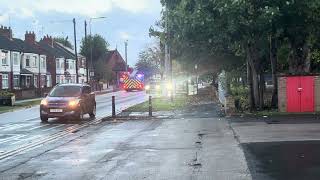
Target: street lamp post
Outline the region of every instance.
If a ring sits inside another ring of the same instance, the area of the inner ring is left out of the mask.
[[[125,68],[126,72],[128,72],[128,68],[127,55],[128,39],[127,41],[126,39],[125,44],[125,58],[126,64]]]
[[[76,64],[75,62],[76,70],[76,83],[79,83],[79,77],[78,72],[79,74],[78,69],[78,62],[77,47],[76,32],[76,23],[75,18],[73,18],[74,32],[74,40],[75,46],[74,44],[75,48],[75,56],[76,62],[75,60]]]

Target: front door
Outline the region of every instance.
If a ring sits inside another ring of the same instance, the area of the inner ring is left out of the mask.
[[[314,112],[314,77],[312,76],[306,76],[302,77],[287,77],[287,112]]]

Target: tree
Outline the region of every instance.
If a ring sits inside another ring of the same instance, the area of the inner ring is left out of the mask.
[[[262,109],[264,105],[263,103],[264,85],[264,73],[271,70],[274,82],[274,95],[273,100],[277,99],[276,94],[277,89],[276,76],[278,69],[277,64],[283,60],[278,61],[278,53],[286,56],[288,67],[291,72],[308,72],[316,56],[311,52],[319,40],[319,21],[320,1],[316,0],[285,1],[271,0],[260,1],[254,0],[225,0],[205,1],[183,0],[162,0],[161,3],[167,8],[163,12],[162,18],[157,24],[160,29],[164,29],[166,23],[168,28],[168,33],[156,31],[152,26],[150,29],[150,35],[156,36],[170,45],[174,57],[191,65],[198,64],[215,64],[222,69],[233,69],[240,66],[238,64],[247,64],[248,84],[252,101],[251,106],[255,109]],[[288,53],[282,50],[288,49]],[[272,104],[277,104],[274,100]]]
[[[101,80],[105,80],[103,81],[109,82],[113,80],[114,80],[115,76],[113,72],[111,67],[106,64],[104,59],[99,59],[94,65],[95,72],[95,76],[96,80],[100,81]]]
[[[80,49],[80,54],[84,55],[87,59],[87,60],[91,61],[91,54],[92,56],[92,60],[94,64],[95,64],[102,55],[107,51],[109,47],[109,43],[100,35],[97,34],[91,37],[92,36],[89,36],[87,38],[87,44],[85,38],[82,39]]]
[[[153,75],[154,75],[158,73],[162,74],[164,72],[160,69],[162,60],[162,54],[159,46],[149,46],[151,47],[147,47],[139,53],[138,61],[135,66],[137,69],[138,70],[144,73],[146,79],[148,79]]]
[[[63,45],[71,49],[73,49],[73,47],[71,43],[68,39],[68,35],[66,38],[62,37],[55,37],[54,40],[55,41],[62,44]]]

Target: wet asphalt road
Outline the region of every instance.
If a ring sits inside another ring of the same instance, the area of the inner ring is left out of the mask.
[[[184,180],[193,179],[246,180],[251,178],[243,153],[226,120],[218,115],[214,103],[200,106],[191,107],[185,111],[177,112],[171,117],[158,119],[118,121],[103,121],[97,124],[93,124],[56,141],[44,145],[6,160],[0,161],[0,179],[95,179],[122,179],[126,180],[135,179],[148,179],[152,180],[163,179],[179,179]]]
[[[3,153],[14,150],[23,146],[26,144],[34,142],[40,139],[45,139],[50,137],[54,134],[65,131],[67,129],[73,130],[81,126],[88,124],[88,122],[97,120],[103,117],[111,115],[111,97],[114,95],[116,98],[116,109],[119,113],[121,110],[138,103],[144,102],[147,98],[145,92],[128,92],[120,91],[118,92],[110,93],[96,96],[97,108],[97,115],[95,119],[91,119],[87,114],[85,120],[81,121],[65,119],[50,119],[48,123],[41,123],[39,116],[39,106],[37,106],[30,108],[2,114],[0,114],[0,160]]]

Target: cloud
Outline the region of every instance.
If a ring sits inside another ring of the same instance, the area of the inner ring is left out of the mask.
[[[20,14],[21,16],[28,17],[32,16],[36,12],[46,13],[53,12],[82,15],[87,17],[101,15],[110,12],[115,9],[120,9],[132,13],[137,13],[150,12],[150,8],[154,7],[154,0],[36,0],[2,0],[0,11],[8,10],[11,12],[15,12],[15,14]]]
[[[8,22],[9,16],[9,14],[7,13],[5,14],[0,14],[0,22],[1,24],[4,23]]]

